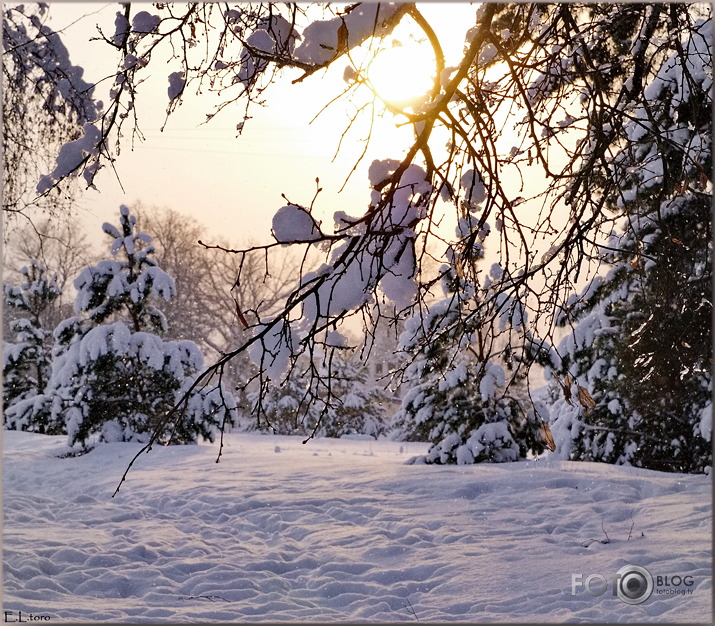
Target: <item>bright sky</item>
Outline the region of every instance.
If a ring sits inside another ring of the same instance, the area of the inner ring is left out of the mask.
[[[330,221],[335,210],[362,212],[369,200],[366,170],[373,158],[399,158],[413,137],[408,127],[396,128],[396,118],[388,114],[372,134],[377,140],[341,195],[337,194],[363,146],[359,140],[365,136],[366,129],[353,131],[338,159],[331,163],[342,132],[347,126],[350,107],[338,101],[310,125],[311,118],[345,87],[342,77],[346,62],[337,62],[329,74],[320,73],[298,85],[279,85],[267,94],[271,108],[254,108],[241,138],[235,139],[235,125],[243,119],[241,107],[227,108],[207,125],[200,125],[215,103],[210,97],[187,94],[183,105],[172,115],[163,133],[159,131],[165,117],[167,76],[172,69],[157,62],[138,99],[138,116],[146,141],[136,143],[132,152],[127,141],[116,165],[124,193],[111,169],[104,169],[95,181],[100,192],[88,190],[79,203],[86,210],[84,221],[90,233],[99,233],[103,221],[116,221],[119,203],[167,206],[194,217],[208,226],[211,233],[228,240],[229,245],[239,245],[248,239],[269,241],[271,219],[276,210],[285,204],[282,192],[294,203],[309,205],[316,191],[316,176],[324,190],[314,206],[318,216]],[[85,80],[97,81],[113,72],[115,59],[107,54],[107,44],[89,39],[96,35],[95,24],[112,33],[117,4],[53,3],[50,10],[53,29],[62,29],[73,62],[85,68]],[[473,22],[475,7],[462,3],[420,4],[420,9],[433,24],[446,48],[447,58],[462,51],[465,32]]]

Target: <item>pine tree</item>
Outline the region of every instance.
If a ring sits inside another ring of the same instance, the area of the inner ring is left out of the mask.
[[[445,298],[431,306],[427,316],[417,316],[408,321],[401,339],[402,349],[412,361],[407,370],[405,384],[408,388],[393,424],[397,431],[397,438],[429,441],[433,444],[423,461],[429,463],[447,463],[508,462],[524,458],[529,453],[540,453],[544,447],[539,435],[540,420],[533,408],[525,406],[515,393],[514,382],[507,390],[505,370],[512,366],[509,353],[484,358],[482,351],[489,333],[476,311],[473,291],[467,282],[452,274],[443,283]]]
[[[70,445],[80,444],[85,450],[96,441],[148,441],[163,416],[173,409],[188,390],[195,376],[203,368],[203,355],[192,341],[164,341],[159,335],[166,327],[166,319],[157,305],[159,298],[169,299],[174,293],[173,279],[156,265],[149,237],[135,230],[135,219],[123,205],[120,211],[120,229],[106,223],[102,229],[112,238],[111,251],[113,258],[84,269],[74,282],[77,292],[75,307],[78,316],[65,320],[56,330],[52,375],[44,395],[25,409],[35,412],[39,407],[65,420]],[[231,422],[236,408],[232,396],[217,386],[204,388],[188,396],[180,409],[181,417],[173,422],[171,431],[160,433],[158,443],[190,443],[201,437],[212,440],[214,430],[227,420]]]
[[[657,106],[637,108],[628,129],[631,145],[614,159],[614,176],[619,178],[619,193],[607,199],[611,204],[627,211],[629,217],[604,248],[604,258],[611,271],[592,282],[562,322],[577,324],[560,348],[563,357],[559,369],[563,382],[568,375],[592,395],[592,405],[581,406],[572,391],[570,407],[558,402],[555,429],[557,441],[571,458],[620,463],[667,471],[700,472],[711,466],[711,376],[712,272],[711,185],[706,173],[712,170],[711,126],[712,86],[711,28],[703,22],[679,51],[668,57],[647,90]],[[681,53],[689,62],[681,66]]]
[[[19,286],[4,284],[4,302],[7,307],[12,307],[20,316],[10,322],[10,329],[14,334],[14,341],[4,344],[3,387],[3,403],[5,428],[31,430],[55,435],[61,426],[48,422],[43,415],[36,415],[34,420],[24,421],[11,409],[17,403],[34,397],[43,391],[50,377],[51,357],[51,331],[44,329],[42,323],[43,314],[55,303],[61,294],[55,276],[50,276],[45,267],[33,259],[28,266],[22,267],[21,272],[25,279]]]
[[[130,214],[126,206],[120,207],[120,229],[106,222],[103,226],[104,232],[112,238],[110,250],[115,259],[102,261],[96,265],[85,268],[74,282],[78,292],[75,304],[76,311],[84,313],[93,324],[98,325],[111,318],[119,319],[132,328],[132,332],[151,331],[163,332],[167,327],[166,317],[154,303],[158,297],[168,300],[175,295],[174,281],[168,274],[159,268],[153,257],[155,249],[150,245],[151,237],[135,230],[136,218]]]
[[[346,358],[336,351],[324,364],[319,376],[314,379],[320,387],[315,394],[319,400],[316,407],[321,417],[317,432],[322,436],[338,438],[347,435],[369,435],[377,439],[386,432],[386,423],[385,408],[387,400],[387,394],[376,385],[369,382],[367,366],[349,357]]]
[[[279,386],[271,386],[263,394],[256,390],[251,394],[254,404],[253,410],[258,416],[263,428],[277,434],[329,437],[339,438],[345,435],[369,435],[377,439],[386,432],[385,404],[387,399],[384,391],[368,381],[368,369],[363,365],[334,351],[331,357],[318,356],[318,371],[311,373],[314,363],[302,358],[291,370],[288,376]],[[309,397],[318,399],[308,403]],[[258,405],[259,398],[263,402]]]
[[[579,320],[574,329],[563,339],[556,352],[561,356],[553,359],[552,369],[546,368],[551,387],[550,413],[558,418],[552,426],[558,455],[563,458],[621,464],[630,462],[637,446],[631,439],[617,436],[633,429],[633,424],[619,391],[622,375],[616,352],[620,341],[620,331],[614,309],[617,302],[626,302],[633,297],[632,286],[619,284],[609,275],[594,279],[580,297],[573,297],[567,315],[561,315],[560,323],[564,325],[575,319]]]

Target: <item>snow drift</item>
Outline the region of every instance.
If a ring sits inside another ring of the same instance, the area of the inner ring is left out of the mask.
[[[444,467],[405,465],[407,458],[426,452],[426,444],[350,439],[319,439],[302,446],[299,438],[229,434],[221,464],[215,465],[216,445],[158,448],[141,457],[116,499],[110,498],[125,467],[141,446],[131,443],[106,444],[81,457],[57,458],[66,448],[66,439],[7,430],[4,434],[5,466],[5,612],[50,616],[52,620],[128,622],[304,621],[401,622],[457,621],[482,622],[710,622],[711,616],[711,479],[707,476],[670,474],[602,464],[565,462],[552,459],[516,463]],[[627,564],[645,567],[654,575],[690,576],[691,586],[657,587],[646,602],[630,606],[609,592],[593,597],[580,588],[572,595],[572,575],[610,577]]]

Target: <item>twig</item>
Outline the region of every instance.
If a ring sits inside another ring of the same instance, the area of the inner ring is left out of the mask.
[[[218,600],[225,602],[229,602],[231,601],[219,595],[210,595],[181,596],[179,598],[179,600],[193,600],[197,599],[204,600],[208,600],[214,602]]]
[[[630,540],[632,535],[632,531],[634,527],[635,522],[634,521],[632,517],[632,522],[627,539],[628,542]]]
[[[604,524],[604,517],[602,517],[601,528],[606,538],[605,540],[599,539],[591,539],[586,541],[581,544],[584,547],[589,547],[591,544],[596,542],[604,545],[610,543],[610,539],[605,529]]]
[[[415,620],[419,622],[420,621],[418,617],[414,608],[409,600],[409,598],[406,598],[407,605],[403,605],[409,613],[410,613],[414,616]]]
[[[604,542],[601,543],[610,543],[610,538],[609,538],[604,526],[604,518],[602,515],[602,520],[601,527],[602,531],[606,537],[606,541]]]

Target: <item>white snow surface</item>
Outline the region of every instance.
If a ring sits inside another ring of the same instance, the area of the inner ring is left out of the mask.
[[[125,468],[140,446],[129,443],[104,444],[81,457],[58,458],[66,449],[66,438],[13,431],[4,431],[4,612],[50,616],[51,621],[102,622],[417,622],[711,622],[711,479],[707,476],[670,474],[601,464],[565,462],[546,456],[537,461],[469,466],[405,465],[407,458],[426,452],[426,444],[354,439],[316,439],[303,446],[297,437],[230,434],[220,463],[216,465],[217,444],[157,448],[140,458],[116,498],[111,496]],[[692,576],[692,586],[659,586],[645,603],[630,606],[612,594],[611,577],[626,564],[646,567],[653,576]],[[581,588],[572,595],[572,574],[600,574],[610,581],[607,592],[594,598]],[[666,589],[692,590],[690,594],[659,593]]]

